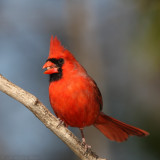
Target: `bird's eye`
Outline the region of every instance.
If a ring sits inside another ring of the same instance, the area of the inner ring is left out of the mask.
[[[64,63],[64,59],[60,58],[59,61],[60,64],[63,64]]]

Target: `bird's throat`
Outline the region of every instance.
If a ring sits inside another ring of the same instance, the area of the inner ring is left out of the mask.
[[[62,77],[62,69],[60,68],[57,70],[60,72],[51,74],[50,73],[49,82],[52,82],[60,80]]]

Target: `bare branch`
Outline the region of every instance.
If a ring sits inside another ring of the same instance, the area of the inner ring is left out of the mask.
[[[105,159],[99,158],[94,152],[90,151],[86,152],[84,147],[81,144],[81,143],[75,135],[69,130],[65,127],[61,125],[58,128],[59,121],[36,97],[28,92],[17,86],[5,78],[0,74],[0,91],[4,92],[4,93],[18,101],[28,108],[43,124],[59,137],[62,141],[68,145],[68,146],[80,159],[85,160],[107,160]]]

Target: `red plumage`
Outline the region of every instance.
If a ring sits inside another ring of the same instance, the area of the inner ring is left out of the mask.
[[[70,52],[64,48],[56,37],[53,40],[53,36],[51,37],[49,57],[43,67],[48,69],[43,73],[50,74],[49,96],[51,105],[57,117],[64,121],[66,125],[73,127],[77,127],[81,129],[87,126],[93,125],[102,132],[105,136],[111,140],[118,141],[116,142],[121,142],[125,140],[130,136],[136,135],[137,136],[146,136],[150,133],[135,127],[126,124],[106,115],[101,111],[102,107],[102,97],[100,92],[96,84],[92,78],[88,75],[86,71],[78,62]]]

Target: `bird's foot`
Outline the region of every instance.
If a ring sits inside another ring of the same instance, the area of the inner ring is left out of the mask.
[[[62,125],[66,127],[67,127],[67,126],[64,121],[59,118],[56,118],[60,121],[59,122],[57,126],[58,129],[61,125]]]
[[[82,138],[82,142],[81,143],[83,147],[84,147],[86,152],[90,150],[91,150],[91,146],[87,144],[85,138]]]

